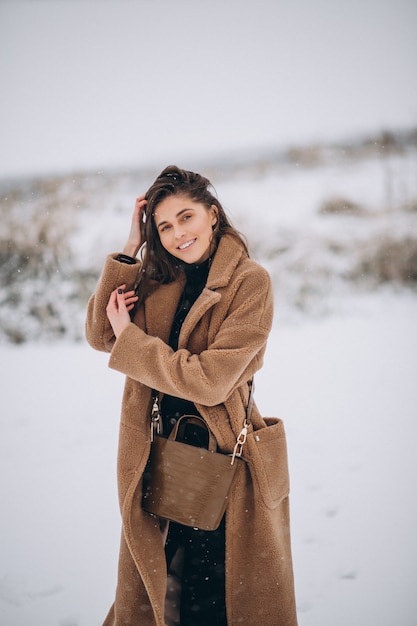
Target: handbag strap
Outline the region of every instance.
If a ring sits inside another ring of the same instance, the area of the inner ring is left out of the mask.
[[[152,398],[151,421],[151,436],[150,438],[151,442],[154,442],[155,434],[160,434],[161,428],[161,422],[162,422],[160,409],[158,392],[154,388],[152,391]]]
[[[205,421],[201,416],[187,415],[182,415],[177,421],[169,436],[169,439],[180,442],[183,442],[184,434],[186,426],[190,425],[194,425],[199,427],[207,432],[208,436],[208,442],[207,451],[215,452],[217,448],[217,443],[214,435],[207,425]]]
[[[254,402],[254,389],[255,387],[254,378],[253,378],[248,381],[249,390],[250,390],[246,412],[246,421],[248,425],[250,424],[251,420],[252,410]]]
[[[251,422],[251,417],[254,401],[254,377],[248,381],[249,391],[249,395],[245,418],[243,426],[237,438],[233,451],[231,464],[233,465],[235,458],[242,456],[243,446],[246,442],[248,430]],[[160,433],[161,425],[161,416],[159,402],[158,393],[154,388],[152,391],[151,428],[151,442],[153,442],[155,435]]]
[[[248,381],[248,385],[250,390],[246,412],[245,420],[242,428],[237,438],[234,448],[232,456],[231,464],[233,465],[234,461],[236,457],[241,457],[243,450],[243,445],[246,443],[248,430],[251,421],[251,417],[254,400],[254,380],[253,378]]]

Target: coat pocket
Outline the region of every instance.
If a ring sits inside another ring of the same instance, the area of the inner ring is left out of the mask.
[[[264,418],[267,426],[256,431],[249,433],[246,441],[247,451],[246,458],[248,462],[255,487],[258,489],[264,503],[268,508],[273,509],[289,494],[289,477],[286,438],[282,420],[277,418]]]

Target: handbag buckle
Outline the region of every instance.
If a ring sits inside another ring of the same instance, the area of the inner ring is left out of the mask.
[[[233,465],[236,457],[241,457],[243,450],[243,446],[246,442],[249,424],[245,419],[243,427],[238,436],[233,452],[231,461],[231,465]]]
[[[161,420],[159,404],[158,397],[156,394],[153,399],[153,402],[151,414],[151,442],[153,442],[155,437],[155,433],[159,435],[161,427]]]

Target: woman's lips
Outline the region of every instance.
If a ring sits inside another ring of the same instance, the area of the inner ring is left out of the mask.
[[[186,250],[192,246],[196,240],[196,238],[189,240],[183,244],[177,247],[177,249],[182,251]]]

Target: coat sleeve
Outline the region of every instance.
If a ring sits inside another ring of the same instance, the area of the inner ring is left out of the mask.
[[[91,297],[88,303],[85,332],[88,343],[94,348],[100,351],[110,352],[115,341],[115,337],[106,313],[106,308],[111,292],[122,284],[127,284],[126,290],[132,289],[135,283],[140,265],[139,262],[131,265],[120,262],[116,260],[117,253],[106,257],[105,264],[95,292]]]
[[[261,366],[260,362],[272,324],[273,300],[271,281],[267,272],[261,267],[242,278],[233,298],[227,315],[210,345],[199,354],[192,354],[186,349],[173,350],[159,338],[148,335],[132,323],[120,334],[114,344],[110,358],[109,366],[146,385],[167,394],[187,399],[197,404],[213,406],[225,401],[237,385],[241,383],[240,377],[250,370],[249,377]]]

